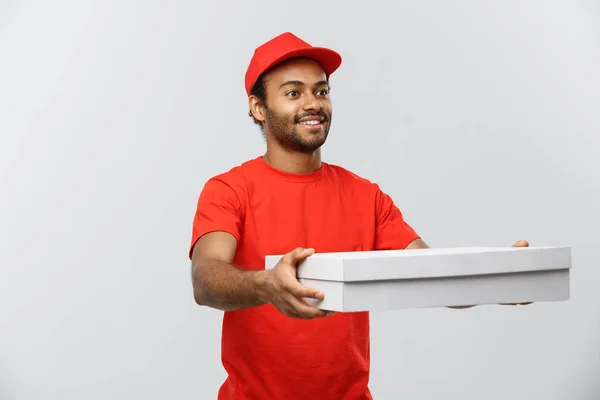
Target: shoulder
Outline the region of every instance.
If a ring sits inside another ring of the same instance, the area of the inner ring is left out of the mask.
[[[243,169],[243,164],[234,166],[227,170],[219,173],[208,178],[205,184],[206,185],[218,182],[226,185],[233,186],[231,187],[240,185],[243,181],[243,174],[242,167]]]
[[[378,183],[341,166],[332,164],[327,164],[330,172],[330,176],[345,190],[348,190],[364,198],[367,198],[375,203],[378,208],[385,209],[394,204],[394,202],[390,195],[384,191]]]
[[[344,184],[352,187],[357,188],[376,191],[379,190],[379,186],[374,182],[369,179],[358,174],[344,167],[338,165],[326,163],[329,172],[333,179],[337,180]]]
[[[249,176],[252,176],[257,166],[257,159],[252,159],[246,161],[242,163],[231,167],[227,170],[217,174],[213,176],[208,179],[207,183],[215,182],[215,181],[230,185],[233,187],[243,186],[245,181],[247,180]]]
[[[249,160],[240,164],[233,166],[226,170],[210,177],[205,181],[202,190],[202,195],[209,196],[213,194],[217,194],[221,196],[228,196],[233,198],[240,203],[243,203],[243,199],[246,197],[247,187],[247,176],[252,174],[252,170],[254,169],[254,160]]]

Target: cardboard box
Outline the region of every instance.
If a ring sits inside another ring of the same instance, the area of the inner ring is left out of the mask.
[[[315,253],[297,266],[297,277],[303,285],[320,290],[325,294],[325,300],[305,299],[308,303],[325,310],[350,312],[357,311],[377,311],[424,307],[438,307],[527,302],[564,301],[570,298],[570,285],[571,252],[569,247],[465,247],[452,248],[324,253]],[[276,265],[283,255],[268,255],[264,265],[268,270]]]

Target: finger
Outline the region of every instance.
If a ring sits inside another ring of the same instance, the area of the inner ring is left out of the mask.
[[[284,299],[288,302],[288,306],[292,308],[294,314],[297,314],[304,318],[317,318],[326,316],[327,314],[326,312],[308,304],[303,300],[295,297],[291,294]]]
[[[289,305],[286,301],[282,299],[275,304],[274,304],[278,311],[279,311],[283,314],[291,318],[303,319],[307,319],[295,311],[295,309]]]
[[[287,316],[292,318],[309,319],[331,315],[332,313],[307,304],[304,300],[296,297],[290,291],[279,298],[274,304],[278,310]]]
[[[294,281],[290,281],[289,285],[287,288],[289,292],[298,298],[311,298],[319,300],[324,300],[324,293],[315,289],[307,287],[301,284],[296,280],[292,280]]]
[[[294,265],[299,262],[305,259],[314,253],[314,249],[310,248],[305,248],[299,247],[281,257],[283,262],[290,265]]]
[[[296,296],[291,292],[281,297],[285,301],[287,306],[292,307],[295,312],[301,315],[306,316],[315,316],[313,315],[325,316],[326,312],[312,305],[308,304],[304,298]]]
[[[294,307],[286,303],[286,304],[278,310],[288,317],[296,319],[300,319],[305,320],[311,319],[304,315],[303,315],[297,311]]]
[[[511,306],[524,305],[528,305],[534,303],[532,302],[521,302],[519,303],[500,303],[500,305],[507,305]]]
[[[285,315],[291,318],[306,320],[310,318],[303,316],[294,310],[292,307],[286,306],[285,310],[283,312]]]
[[[529,243],[525,240],[519,240],[512,246],[515,247],[529,247]]]
[[[325,316],[327,312],[319,308],[311,305],[306,302],[306,298],[314,298],[307,296],[298,296],[291,292],[286,296],[283,297],[287,304],[294,308],[294,311],[299,313],[302,315],[311,315],[318,314],[318,316]]]

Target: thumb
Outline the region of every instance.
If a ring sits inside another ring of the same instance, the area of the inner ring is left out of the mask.
[[[282,261],[287,264],[294,265],[298,262],[303,260],[315,253],[313,248],[305,248],[299,247],[288,253],[283,256]]]

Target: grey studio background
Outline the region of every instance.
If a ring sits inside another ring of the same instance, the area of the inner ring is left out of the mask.
[[[2,185],[0,223],[0,400],[213,399],[225,375],[220,363],[220,312],[201,308],[193,302],[187,253],[196,201],[205,179],[264,152],[261,134],[248,117],[242,78],[255,46],[288,29],[314,45],[331,46],[345,57],[341,68],[332,78],[334,118],[330,137],[323,151],[325,161],[340,164],[380,184],[396,201],[407,219],[432,246],[509,245],[522,238],[534,245],[570,245],[573,249],[572,300],[561,303],[540,303],[525,307],[484,306],[467,310],[431,309],[372,314],[372,390],[376,399],[490,399],[589,400],[600,399],[600,296],[596,291],[600,277],[598,246],[600,190],[600,3],[596,1],[304,1],[28,1],[0,1],[0,174]]]

